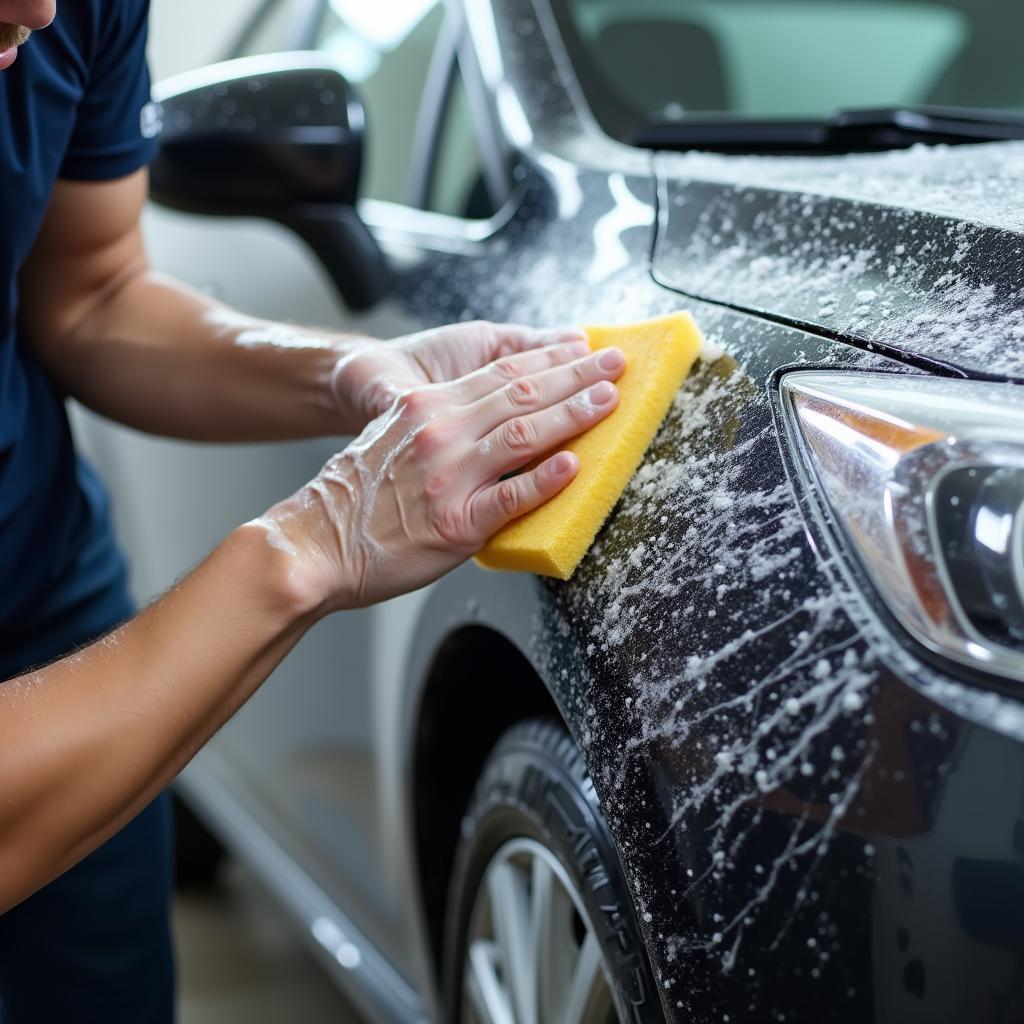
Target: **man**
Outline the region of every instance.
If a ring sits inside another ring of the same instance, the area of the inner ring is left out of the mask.
[[[0,575],[0,679],[0,787],[0,1020],[13,1022],[170,1021],[173,1017],[173,970],[167,917],[169,853],[164,787],[207,739],[259,685],[312,624],[331,611],[361,606],[422,586],[461,562],[507,521],[546,500],[570,482],[579,466],[563,451],[516,477],[506,475],[563,443],[612,411],[624,360],[615,350],[592,357],[578,334],[483,324],[459,325],[383,344],[356,337],[333,337],[248,319],[149,271],[138,230],[154,141],[146,136],[149,86],[144,57],[148,0],[46,0],[0,0]],[[233,533],[169,593],[134,618],[101,486],[74,454],[63,405],[65,394],[135,428],[180,437],[222,441],[360,434],[305,487]]]

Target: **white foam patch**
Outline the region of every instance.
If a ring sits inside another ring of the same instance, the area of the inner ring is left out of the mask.
[[[1024,207],[1019,200],[1024,191],[1024,141],[964,146],[914,146],[908,149],[869,154],[803,157],[754,156],[738,157],[695,152],[659,155],[664,170],[671,175],[845,198],[957,218],[1024,233]]]

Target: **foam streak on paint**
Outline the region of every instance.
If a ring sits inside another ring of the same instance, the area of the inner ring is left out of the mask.
[[[633,669],[625,687],[634,727],[606,782],[612,793],[628,793],[635,764],[656,749],[658,758],[688,757],[709,733],[718,737],[715,749],[699,751],[701,764],[672,793],[671,815],[664,829],[649,836],[652,843],[676,842],[676,829],[693,830],[695,821],[705,823],[698,856],[699,867],[679,898],[716,893],[725,884],[747,894],[739,909],[703,930],[664,937],[668,959],[675,962],[687,949],[718,953],[723,970],[734,968],[747,928],[774,891],[781,871],[799,862],[809,888],[815,867],[853,801],[872,754],[867,741],[826,763],[817,748],[844,716],[859,720],[878,670],[877,654],[856,649],[861,630],[852,626],[846,606],[853,596],[837,585],[796,601],[788,594],[787,581],[806,552],[803,519],[788,483],[751,490],[749,466],[776,442],[771,424],[744,436],[739,421],[730,429],[733,412],[758,399],[741,369],[726,359],[703,362],[680,392],[658,442],[624,494],[612,524],[592,553],[601,570],[582,599],[593,608],[591,642],[595,651],[627,653]],[[823,820],[797,817],[788,842],[758,878],[737,877],[739,856],[761,821],[760,812],[748,813],[767,794],[807,777],[808,769],[823,792]],[[707,648],[692,645],[678,667],[668,667],[659,651],[634,650],[634,637],[647,636],[665,614],[664,636],[675,634],[677,622],[693,623],[689,636],[707,635]],[[624,549],[619,542],[643,521],[661,528],[642,530],[644,544]],[[741,693],[730,682],[734,671],[752,671],[756,673]]]
[[[661,155],[656,159],[666,178],[663,215],[654,267],[659,277],[684,291],[772,311],[894,349],[990,372],[1024,376],[1024,293],[1020,278],[1022,221],[1016,199],[1024,182],[1024,144],[1009,143],[970,147],[915,147],[912,151],[841,157],[717,157],[709,154]]]

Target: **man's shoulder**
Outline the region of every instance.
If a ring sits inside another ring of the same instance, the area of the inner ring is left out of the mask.
[[[51,27],[39,34],[41,45],[37,61],[39,79],[44,87],[38,90],[38,103],[48,104],[47,122],[53,132],[70,118],[71,132],[60,130],[66,143],[58,177],[79,180],[104,180],[124,176],[150,160],[154,151],[153,132],[144,112],[150,102],[150,85],[146,59],[148,0],[64,0]],[[45,84],[57,78],[64,84],[57,90]]]
[[[150,0],[75,0],[61,4],[52,27],[63,33],[70,43],[87,59],[100,57],[110,44],[123,45],[139,32],[148,19]]]

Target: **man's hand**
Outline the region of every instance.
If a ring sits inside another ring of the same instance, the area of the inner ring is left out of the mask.
[[[580,468],[574,455],[557,448],[611,414],[619,398],[613,381],[622,374],[626,361],[618,348],[588,355],[585,341],[534,349],[503,357],[473,373],[447,383],[421,386],[405,392],[346,449],[332,459],[312,482],[294,496],[274,507],[260,522],[277,546],[295,554],[310,607],[323,611],[367,605],[421,587],[463,562],[509,521],[537,507],[567,486]],[[516,476],[507,475],[544,456],[543,462]]]
[[[425,385],[444,383],[469,374],[502,357],[560,343],[583,342],[584,334],[576,329],[538,329],[517,325],[475,321],[425,331],[386,342],[372,342],[358,347],[339,361],[331,382],[333,394],[343,420],[365,424],[385,412],[401,394]]]

